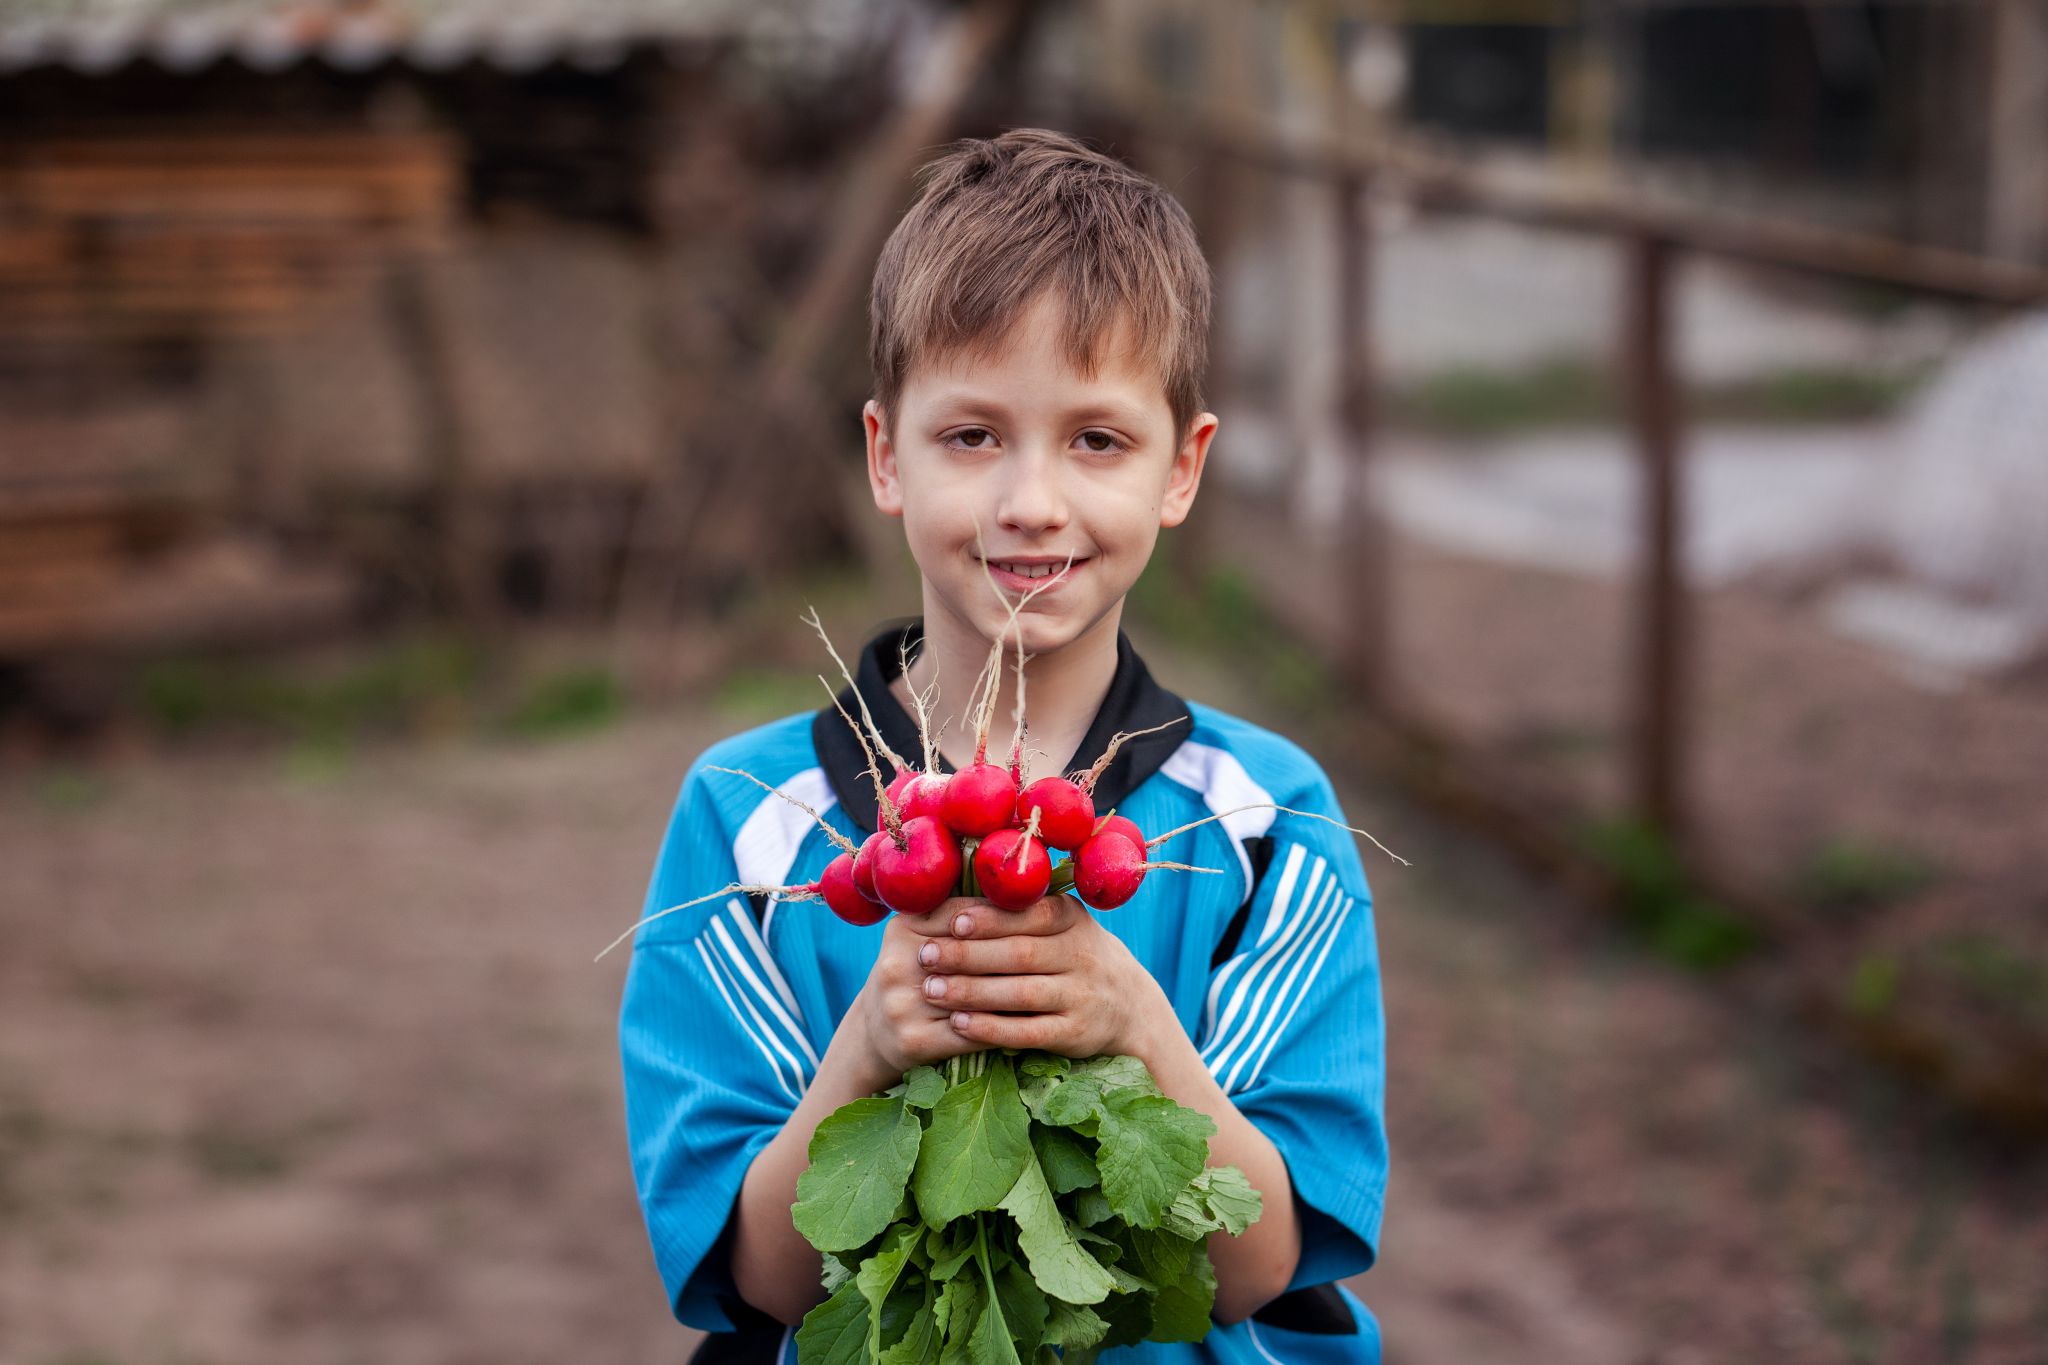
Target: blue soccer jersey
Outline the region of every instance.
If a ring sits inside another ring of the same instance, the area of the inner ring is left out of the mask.
[[[1214,1328],[1199,1345],[1149,1344],[1105,1352],[1103,1359],[1175,1362],[1378,1361],[1378,1324],[1354,1296],[1331,1283],[1369,1268],[1375,1258],[1388,1168],[1383,1110],[1385,1037],[1370,893],[1353,835],[1323,822],[1256,808],[1198,827],[1156,855],[1225,871],[1221,877],[1157,871],[1105,923],[1157,977],[1221,1088],[1285,1157],[1300,1209],[1302,1256],[1289,1291],[1244,1322]],[[638,932],[619,1017],[631,1157],[655,1259],[677,1318],[710,1331],[706,1356],[795,1362],[792,1334],[738,1299],[728,1268],[729,1221],[748,1165],[786,1121],[873,963],[884,927],[846,925],[818,903],[783,904],[737,895],[664,917]],[[729,884],[784,885],[813,881],[837,850],[803,811],[712,765],[745,770],[806,803],[857,844],[877,826],[876,800],[858,742],[830,707],[772,722],[714,745],[688,771],[650,883],[647,915]],[[1097,810],[1113,808],[1159,833],[1215,813],[1267,801],[1344,821],[1329,780],[1315,761],[1287,738],[1159,687],[1121,633],[1114,681],[1072,765],[1091,765],[1115,734],[1187,719],[1124,745],[1096,787]],[[899,754],[920,752],[914,725],[888,689],[907,641],[915,657],[917,622],[884,629],[863,651],[856,679],[883,735]]]

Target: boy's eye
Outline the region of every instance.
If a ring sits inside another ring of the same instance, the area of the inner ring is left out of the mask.
[[[955,433],[949,439],[960,442],[966,449],[986,449],[992,444],[992,433],[980,428],[968,428]]]
[[[1091,452],[1100,454],[1117,452],[1124,449],[1123,443],[1110,433],[1099,431],[1083,432],[1083,439]]]

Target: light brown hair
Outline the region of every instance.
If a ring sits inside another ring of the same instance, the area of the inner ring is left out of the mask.
[[[1156,182],[1065,134],[1023,127],[990,139],[962,139],[922,169],[920,193],[880,251],[870,298],[870,354],[875,395],[893,435],[899,396],[914,366],[944,353],[990,356],[1041,289],[1053,288],[1064,305],[1063,346],[1077,372],[1093,377],[1103,342],[1114,335],[1120,319],[1130,324],[1139,362],[1161,375],[1178,445],[1202,405],[1212,290],[1209,267],[1184,208]]]

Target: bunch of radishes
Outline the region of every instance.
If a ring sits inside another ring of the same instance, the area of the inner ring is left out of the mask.
[[[858,846],[798,799],[743,770],[706,766],[746,779],[806,811],[840,851],[813,882],[787,886],[733,884],[656,913],[634,925],[597,955],[601,958],[645,923],[733,892],[769,894],[788,902],[822,899],[843,921],[864,926],[879,923],[892,911],[916,916],[935,909],[951,896],[979,896],[1006,910],[1023,910],[1048,894],[1073,893],[1097,911],[1128,903],[1152,869],[1215,873],[1216,869],[1147,859],[1149,850],[1186,831],[1250,808],[1276,809],[1352,829],[1326,817],[1266,803],[1216,813],[1149,839],[1129,817],[1094,811],[1093,789],[1126,741],[1155,730],[1116,734],[1093,766],[1082,772],[1023,783],[1026,725],[1024,716],[1025,654],[1018,629],[1013,740],[1008,764],[988,762],[988,740],[1003,663],[1004,642],[1024,605],[1057,578],[1006,603],[1008,620],[992,646],[968,710],[977,716],[975,760],[953,774],[939,771],[930,717],[937,689],[911,693],[924,762],[917,767],[892,751],[814,611],[805,619],[825,642],[863,715],[860,724],[833,700],[862,746],[877,798],[880,827]],[[881,774],[884,761],[895,774],[885,781]]]
[[[1023,910],[1047,894],[1071,890],[1093,908],[1109,911],[1132,898],[1150,869],[1183,865],[1148,862],[1145,837],[1134,822],[1113,812],[1097,817],[1091,791],[1109,756],[1077,778],[1051,776],[1022,786],[1020,768],[987,762],[985,757],[951,775],[902,769],[885,789],[882,826],[854,852],[841,852],[825,869],[815,887],[834,913],[852,924],[875,924],[892,911],[912,915],[925,914],[953,895],[978,895],[1007,910]],[[1068,855],[1054,864],[1054,851]]]

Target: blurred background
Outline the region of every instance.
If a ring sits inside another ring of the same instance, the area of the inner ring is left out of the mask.
[[[1325,759],[1353,815],[1415,864],[1370,857],[1386,971],[1395,1170],[1381,1265],[1358,1281],[1400,1362],[2048,1362],[2048,201],[2048,0],[749,0],[0,0],[0,1360],[27,1365],[682,1360],[629,1184],[612,1027],[623,962],[589,957],[632,919],[682,771],[710,740],[819,702],[812,602],[844,648],[917,603],[914,567],[868,498],[860,464],[868,273],[924,159],[951,137],[1043,124],[1085,136],[1164,182],[1193,214],[1219,282],[1209,406],[1223,418],[1202,501],[1133,596],[1127,624],[1166,685],[1279,728]]]

